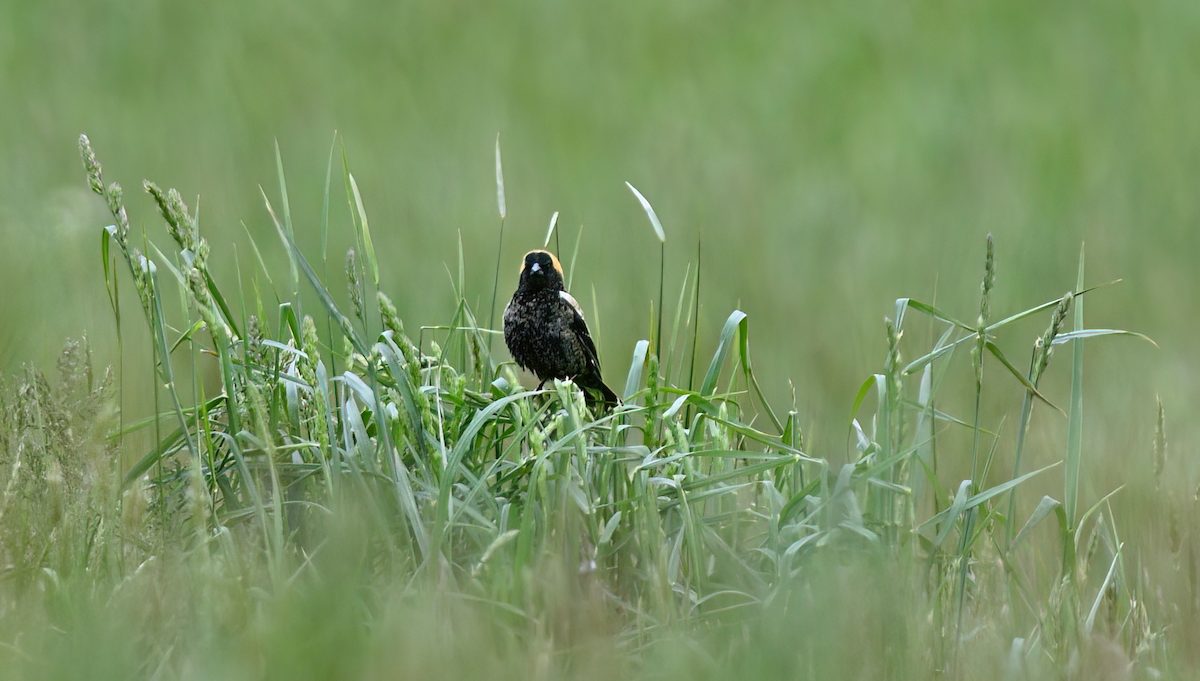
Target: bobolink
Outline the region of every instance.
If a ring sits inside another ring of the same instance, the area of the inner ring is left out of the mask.
[[[504,332],[506,344],[517,364],[533,372],[543,384],[549,380],[569,378],[582,388],[589,406],[601,401],[607,406],[617,405],[617,396],[602,380],[596,349],[585,322],[582,310],[573,297],[564,290],[563,270],[557,258],[546,250],[533,250],[526,254],[523,261],[517,290],[504,312]]]

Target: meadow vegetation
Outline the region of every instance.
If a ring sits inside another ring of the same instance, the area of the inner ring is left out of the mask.
[[[1200,666],[1198,354],[1200,103],[1200,4],[1178,0],[1091,3],[795,2],[426,3],[53,0],[0,3],[0,614],[0,678],[726,677],[1064,677],[1190,678]],[[587,413],[564,386],[532,395],[491,328],[514,284],[518,255],[543,244],[553,214],[552,240],[598,344],[606,379],[627,401],[617,414]],[[105,163],[103,183],[81,173],[75,141],[86,130]],[[492,145],[503,143],[507,217],[498,224]],[[1136,330],[1154,339],[1078,336],[1086,327]],[[661,217],[661,240],[626,180]]]
[[[33,369],[4,388],[2,537],[6,559],[0,665],[7,678],[931,678],[1157,678],[1185,675],[1172,618],[1108,498],[1083,498],[1083,346],[1130,332],[1086,328],[1083,302],[1106,291],[1087,285],[1082,251],[1073,291],[1014,314],[993,311],[997,261],[989,234],[976,309],[957,314],[904,297],[881,329],[888,352],[859,389],[846,427],[852,454],[816,452],[806,443],[795,407],[768,404],[751,363],[751,318],[731,309],[711,357],[696,357],[695,300],[704,269],[684,279],[677,299],[632,349],[630,363],[606,368],[624,403],[612,412],[591,413],[569,381],[528,391],[468,302],[460,257],[456,305],[443,326],[407,327],[378,283],[380,265],[354,175],[330,153],[320,223],[323,243],[335,187],[351,207],[354,247],[345,255],[344,282],[320,275],[296,243],[282,162],[277,195],[265,203],[290,267],[268,271],[255,243],[255,263],[230,286],[211,275],[211,260],[229,255],[209,245],[180,193],[146,182],[171,238],[163,248],[131,232],[120,185],[106,183],[87,137],[79,143],[90,185],[113,215],[102,242],[105,282],[121,337],[149,333],[152,363],[158,414],[128,423],[116,410],[112,374],[94,375],[86,344],[68,344],[56,383]],[[1026,318],[1041,319],[1046,328],[1031,346],[1000,349],[995,333]],[[1034,414],[1045,415],[1067,434],[1061,452],[1035,452],[1044,442],[1026,438]],[[1011,420],[983,421],[983,394],[1017,385]],[[1070,377],[1070,402],[1056,406],[1038,389],[1043,375],[1057,371]],[[1051,469],[1062,469],[1058,491],[1033,502],[1016,494]],[[141,432],[153,443],[127,466],[117,450]],[[942,385],[962,377],[973,386],[968,399],[943,398]],[[1162,413],[1154,446],[1161,475],[1167,451]],[[178,378],[216,367],[218,384]],[[164,300],[180,300],[185,317],[169,322]],[[950,460],[972,472],[965,480],[946,472]],[[138,307],[121,306],[123,286],[134,290]],[[302,308],[301,287],[312,289],[319,304]],[[347,309],[330,291],[347,285]],[[642,202],[657,232],[662,229],[649,202]]]

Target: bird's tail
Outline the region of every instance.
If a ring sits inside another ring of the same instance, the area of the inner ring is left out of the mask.
[[[620,402],[616,394],[606,385],[598,374],[593,372],[588,374],[578,376],[575,381],[584,391],[585,400],[589,407],[595,407],[598,402],[606,410],[616,407]]]

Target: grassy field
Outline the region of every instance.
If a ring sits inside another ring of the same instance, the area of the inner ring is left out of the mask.
[[[722,4],[325,7],[302,3],[173,5],[12,3],[0,7],[0,235],[0,357],[10,375],[0,473],[5,572],[0,666],[22,678],[533,677],[912,676],[1093,678],[1089,669],[1188,678],[1200,640],[1195,561],[1196,321],[1200,79],[1192,70],[1200,12],[1183,2],[1088,6]],[[554,240],[598,339],[607,378],[631,406],[596,422],[565,392],[526,396],[487,327],[499,255],[499,307],[511,292],[519,253],[542,244],[553,212],[561,211]],[[1076,366],[1074,340],[1058,347],[1035,396],[976,338],[987,233],[997,255],[988,323],[1051,304],[987,333],[1021,376],[1033,381],[1030,355],[1063,293],[1123,279],[1071,301],[1059,335],[1071,333],[1083,300],[1088,328],[1132,329],[1150,336],[1087,339],[1086,365]],[[117,222],[84,181],[74,140],[87,130],[131,220],[97,257],[103,226]],[[500,133],[507,214],[501,252],[493,154]],[[180,188],[187,211],[164,194],[169,230],[141,178]],[[666,229],[661,246],[626,181],[646,194]],[[640,355],[639,339],[655,340],[662,284],[662,356]],[[373,256],[343,165],[343,152],[368,218]],[[359,286],[346,287],[345,251],[353,246]],[[135,250],[155,261],[158,284],[148,283]],[[955,340],[957,348],[927,365],[913,362]],[[63,339],[88,334],[84,345],[59,358]]]

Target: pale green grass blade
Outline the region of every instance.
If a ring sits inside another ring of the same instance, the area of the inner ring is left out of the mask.
[[[976,335],[972,333],[956,340],[948,345],[940,347],[914,360],[905,367],[904,374],[908,375],[921,369],[926,364],[950,352],[959,344],[977,339]],[[986,332],[990,334],[997,329],[1041,312],[1056,307],[1062,299],[1055,299],[1013,315],[1000,321],[991,324],[986,327]],[[1105,284],[1079,290],[1075,295],[1080,296],[1109,284]],[[1109,283],[1116,283],[1121,280],[1117,280]]]
[[[576,264],[579,252],[584,225],[581,223],[574,245],[566,281],[566,289],[570,292],[576,268]]]
[[[782,453],[799,455],[805,461],[812,463],[822,463],[822,459],[814,459],[786,444],[781,442],[775,437],[757,430],[743,423],[727,418],[720,417],[720,410],[712,403],[702,399],[692,401],[705,413],[705,417],[727,428],[738,435],[768,447],[774,448]]]
[[[627,378],[623,399],[627,403],[642,387],[642,374],[649,347],[649,340],[639,340],[636,344]]]
[[[197,320],[194,324],[184,331],[170,347],[170,352],[173,354],[178,347],[185,342],[193,338],[194,335],[204,328],[205,324],[203,320]]]
[[[1068,425],[1068,437],[1064,476],[1064,505],[1069,527],[1074,531],[1078,529],[1077,520],[1077,511],[1082,450],[1083,422],[1083,389],[1084,339],[1076,338],[1072,343],[1073,351],[1071,404]],[[1084,331],[1084,301],[1082,297],[1074,299],[1074,331]],[[1084,247],[1081,243],[1076,290],[1083,290],[1085,271]]]
[[[559,216],[559,212],[555,211],[550,218],[549,225],[543,245],[543,249],[548,248],[551,239],[555,232]]]
[[[290,203],[288,197],[286,182],[278,140],[276,137],[273,141],[275,154],[276,166],[281,195],[281,204],[283,212],[283,223],[288,232],[288,234],[294,238],[294,230],[292,224],[290,212]]]
[[[673,322],[671,338],[665,363],[663,374],[669,382],[672,376],[672,368],[675,358],[675,351],[679,333],[682,315],[685,304],[685,297],[690,288],[689,282],[691,265],[689,263],[686,268]]]
[[[1016,440],[1014,448],[1012,477],[1017,476],[1020,472],[1022,464],[1025,444],[1032,413],[1033,403],[1032,393],[1025,391],[1022,400],[1022,405],[1017,427]],[[1010,496],[1007,514],[1009,545],[1010,551],[1013,542],[1015,542],[1015,530],[1016,500],[1014,491]],[[1039,348],[1035,344],[1030,361],[1030,374],[1032,375],[1039,353]],[[1045,496],[1043,503],[1050,498]]]
[[[898,310],[901,306],[902,300],[905,307],[911,308],[925,313],[939,320],[946,322],[966,331],[972,333],[976,331],[975,327],[966,324],[962,322],[933,306],[913,299],[901,299],[897,301]],[[899,328],[902,322],[898,313],[897,326]]]
[[[642,193],[627,181],[626,186],[630,189],[640,203],[643,209],[646,213],[650,221],[656,235],[660,242],[665,243],[665,233],[661,223],[656,213],[648,200],[644,197]]]
[[[800,512],[802,506],[817,489],[822,483],[823,478],[818,476],[809,481],[807,485],[800,490],[784,505],[780,511],[779,518],[777,525],[781,528],[791,520],[794,516]]]
[[[344,335],[349,338],[357,351],[363,355],[367,354],[366,347],[361,337],[348,318],[338,308],[332,296],[309,264],[297,245],[283,229],[277,220],[273,220],[280,236],[284,242],[290,256],[297,264],[299,269],[309,281],[327,311],[337,322]],[[273,219],[275,217],[264,192],[263,197],[267,201],[268,209]],[[294,328],[293,333],[299,335]]]
[[[1123,544],[1117,546],[1116,550],[1105,578],[1098,591],[1097,595],[1085,620],[1083,629],[1086,634],[1090,634],[1093,630],[1096,616],[1102,603],[1108,595],[1109,587],[1113,579],[1120,561]]]
[[[417,404],[416,395],[420,387],[412,384],[411,375],[403,368],[400,349],[391,338],[385,338],[386,343],[375,344],[385,362],[391,377],[397,387],[412,430],[418,454],[423,458],[425,454],[426,434],[420,409]]]
[[[762,461],[708,477],[692,477],[683,481],[681,488],[688,491],[701,489],[731,480],[772,470],[795,463],[802,459],[797,455],[776,455],[772,460]]]
[[[1080,339],[1110,336],[1129,336],[1138,338],[1146,341],[1158,348],[1158,344],[1146,335],[1136,332],[1124,330],[1102,329],[1084,329],[1086,330],[1068,332],[1059,334],[1053,339],[1052,344],[1057,345]]]
[[[695,285],[693,295],[694,312],[689,319],[693,330],[693,341],[690,356],[688,375],[687,390],[692,391],[694,380],[699,327],[700,284],[701,276],[701,258],[702,236],[698,233],[697,240],[697,253]]]
[[[466,290],[465,285],[465,262],[463,245],[462,240],[462,234],[461,229],[457,231],[457,262],[458,268],[457,289],[461,298],[465,301]]]
[[[1015,488],[1029,479],[1059,465],[1060,461],[1007,481],[972,496],[966,501],[963,510],[969,510],[996,496]],[[923,529],[931,525],[944,521],[951,509],[947,509],[920,524],[919,529]]]
[[[1044,496],[1026,522],[1012,540],[1009,545],[1008,551],[1011,552],[1017,548],[1020,544],[1041,521],[1056,509],[1062,507],[1060,502],[1048,496]],[[1009,525],[1015,527],[1015,519],[1010,514]]]
[[[869,394],[871,389],[883,378],[881,374],[874,374],[865,380],[861,385],[855,396],[853,403],[849,421],[854,421],[857,417],[862,405]]]
[[[320,226],[321,236],[321,252],[323,262],[326,261],[328,252],[328,235],[330,200],[331,181],[332,175],[332,163],[337,145],[337,140],[338,134],[335,130],[327,162],[327,166],[325,180],[323,188],[323,195]]]
[[[122,482],[122,488],[127,488],[145,474],[165,457],[173,453],[183,446],[184,436],[184,428],[178,428],[169,435],[163,438],[127,471]],[[225,398],[221,397],[213,400],[220,402]],[[153,425],[154,420],[144,425]],[[174,412],[169,413],[173,416]]]
[[[224,297],[220,291],[207,268],[204,268],[203,273],[209,291],[217,305],[220,312],[225,321],[230,327],[235,337],[243,337],[235,319]]]
[[[437,519],[434,526],[434,534],[430,546],[433,553],[425,555],[430,556],[440,551],[450,517],[450,496],[452,488],[459,478],[459,467],[474,443],[475,438],[488,423],[494,415],[514,402],[526,398],[534,392],[521,392],[494,401],[474,415],[460,436],[449,454],[439,487],[437,513]]]
[[[592,311],[592,319],[589,325],[596,351],[598,363],[603,364],[600,360],[602,356],[602,331],[600,309],[597,301],[596,290],[594,284],[591,287]]]
[[[281,205],[283,213],[283,226],[290,238],[295,239],[290,212],[290,203],[288,197],[285,175],[283,168],[280,150],[277,137],[274,141],[277,174],[281,193]],[[293,289],[294,293],[299,291],[299,278],[296,263],[290,260]]]
[[[357,184],[352,173],[348,173],[348,181],[353,194],[354,204],[359,217],[358,224],[360,231],[360,236],[364,249],[364,255],[371,274],[373,285],[377,287],[379,283],[379,270],[368,222],[367,216]]]
[[[489,310],[489,329],[495,329],[495,315],[503,248],[503,241],[506,212],[506,205],[499,131],[496,139],[495,152],[497,199],[500,221],[496,262],[491,303]],[[493,339],[489,335],[487,348],[490,357]]]
[[[495,166],[498,209],[500,218],[503,222],[506,216],[506,203],[502,162],[500,139],[500,133],[497,133],[495,148]]]
[[[272,293],[274,295],[276,304],[281,302],[278,290],[271,277],[260,250],[248,227],[242,222],[243,228],[251,244],[255,257],[257,263],[261,272],[266,278],[271,287]],[[284,248],[288,253],[289,260],[292,258],[290,248]]]
[[[298,288],[298,264],[294,253],[294,249],[289,246],[294,243],[294,239],[287,231],[285,227],[278,218],[264,190],[260,187],[260,192],[263,198],[268,213],[271,218],[276,230],[284,244],[285,250],[288,256],[291,270],[293,274],[293,285]],[[293,293],[298,292],[293,289]]]
[[[747,382],[757,398],[760,405],[772,423],[777,433],[783,434],[783,425],[766,399],[764,395],[754,372],[749,350],[748,319],[744,319],[740,324],[741,330],[739,334],[739,355],[744,374]]]
[[[1016,314],[989,325],[986,330],[990,333],[997,329],[1043,311],[1056,307],[1062,298],[1050,301]],[[1107,283],[1085,288],[1077,286],[1072,296],[1082,296],[1103,287],[1118,283],[1122,280],[1118,279]]]
[[[707,397],[711,396],[715,390],[721,370],[732,347],[735,334],[740,330],[745,334],[745,322],[748,316],[739,310],[735,310],[728,318],[722,330],[718,346],[701,386],[700,395]]]
[[[597,542],[601,546],[608,544],[611,540],[613,534],[619,525],[622,517],[622,511],[616,511],[605,524]]]
[[[1109,500],[1124,488],[1124,486],[1119,486],[1105,495],[1089,508],[1087,511],[1080,515],[1076,527],[1083,527],[1091,516],[1101,509]],[[1079,532],[1075,537],[1075,541],[1077,545],[1081,537]]]
[[[1034,387],[1032,383],[1005,357],[1000,349],[991,341],[987,341],[985,344],[987,350],[1000,361],[1005,368],[1032,394],[1046,404],[1065,416],[1067,413],[1052,403]]]

